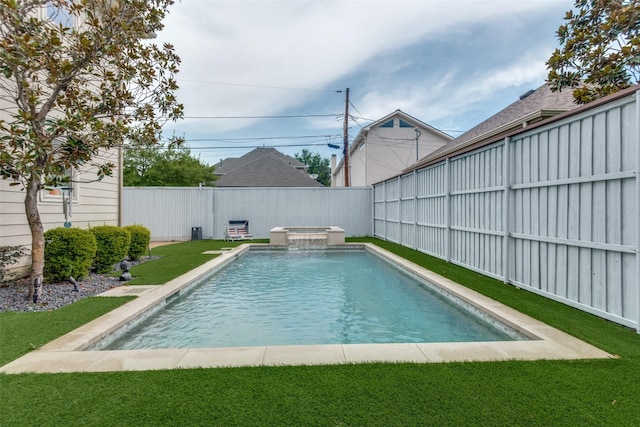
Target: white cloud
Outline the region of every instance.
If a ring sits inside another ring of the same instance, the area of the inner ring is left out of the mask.
[[[479,41],[480,37],[511,37],[538,31],[531,23],[543,17],[561,20],[563,14],[557,11],[571,8],[571,0],[398,1],[205,1],[185,0],[175,4],[157,41],[173,43],[183,62],[178,78],[181,88],[178,94],[188,116],[247,116],[276,114],[298,108],[316,108],[302,113],[334,112],[343,110],[341,95],[313,90],[352,87],[354,103],[363,114],[376,119],[398,108],[428,122],[435,120],[448,121],[447,117],[467,111],[488,96],[504,89],[543,81],[545,50],[554,34],[547,35],[544,48],[539,47],[534,36],[526,40]],[[258,132],[263,122],[255,120],[200,121],[186,120],[175,127],[188,135],[220,133],[234,131],[252,135]],[[295,122],[310,128],[337,125],[334,118]],[[500,49],[511,44],[514,50],[502,56],[491,50],[494,43]],[[433,46],[442,47],[443,51],[434,53]],[[485,62],[483,56],[496,59]]]

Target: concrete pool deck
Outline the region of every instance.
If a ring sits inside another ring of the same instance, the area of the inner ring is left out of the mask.
[[[439,286],[466,303],[473,305],[533,339],[524,341],[464,342],[452,343],[345,344],[172,349],[83,351],[121,328],[132,324],[136,318],[180,292],[204,276],[232,261],[250,248],[249,243],[225,252],[207,263],[161,286],[120,286],[100,295],[115,296],[135,295],[136,299],[1,367],[0,373],[44,373],[130,371],[183,368],[201,368],[256,366],[314,365],[378,362],[438,363],[443,362],[559,359],[583,359],[614,358],[614,356],[441,276],[371,244],[366,243],[357,245],[391,260],[417,276]]]

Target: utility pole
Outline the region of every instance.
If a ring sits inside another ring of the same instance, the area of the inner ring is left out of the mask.
[[[344,187],[350,187],[349,172],[349,149],[348,132],[349,110],[349,88],[347,88],[346,91],[345,112],[344,117],[343,131],[344,135],[343,157],[344,159],[343,165],[344,169]]]

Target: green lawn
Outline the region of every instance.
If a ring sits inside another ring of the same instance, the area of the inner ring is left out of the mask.
[[[440,364],[377,364],[305,367],[268,367],[73,374],[40,374],[0,375],[0,426],[86,425],[122,426],[129,425],[251,425],[308,425],[335,426],[388,425],[595,426],[636,426],[640,417],[640,336],[631,330],[408,249],[373,239],[358,239],[370,241],[567,332],[620,356],[613,360],[460,363]],[[47,336],[54,323],[51,318],[69,319],[79,325],[109,309],[101,298],[92,298],[49,314],[48,318],[27,319],[42,313],[25,313],[23,319],[11,319],[12,313],[0,313],[2,360],[6,362],[4,349],[7,330],[17,328],[13,340],[23,341],[17,347],[27,350],[59,335],[72,326],[58,327]],[[181,252],[180,245],[207,245],[205,241],[177,245],[171,250]],[[217,245],[225,242],[207,242]]]
[[[204,240],[193,241],[171,244],[154,248],[151,253],[154,256],[160,256],[163,258],[134,266],[131,270],[131,274],[135,279],[129,282],[129,284],[136,285],[147,285],[162,284],[191,270],[196,267],[217,256],[213,254],[202,254],[206,251],[219,250],[226,248],[233,248],[244,242],[235,242]],[[256,243],[263,242],[267,242],[267,240],[255,240]]]
[[[120,306],[134,298],[134,297],[115,298],[111,297],[100,297],[83,299],[54,311],[34,312],[6,312],[0,313],[0,366],[5,364],[35,349]],[[0,421],[0,426],[4,425]]]

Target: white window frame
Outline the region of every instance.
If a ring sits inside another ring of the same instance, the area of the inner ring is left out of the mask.
[[[72,15],[60,14],[61,10],[53,5],[48,1],[43,8],[43,18],[49,19],[53,24],[58,25],[62,24],[64,26],[70,28],[74,28],[76,24],[75,19]],[[74,0],[69,0],[67,1],[71,2]]]
[[[45,187],[39,194],[39,201],[45,204],[50,204],[61,203],[63,199],[63,192],[62,187]],[[79,187],[76,181],[77,174],[74,169],[69,169],[70,180],[68,184],[63,187],[71,187],[71,200],[74,205],[78,205],[79,197],[78,191]]]

